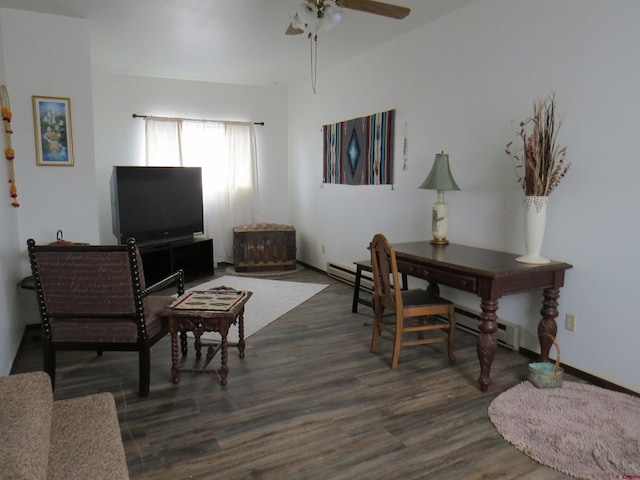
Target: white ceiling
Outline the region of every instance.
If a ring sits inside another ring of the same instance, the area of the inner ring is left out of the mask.
[[[102,71],[253,85],[282,86],[309,76],[311,67],[310,42],[305,35],[288,36],[284,33],[301,0],[0,0],[0,7],[32,11],[88,19],[91,33],[91,50],[93,69]],[[351,10],[343,10],[342,22],[332,30],[318,37],[318,71],[329,67],[435,20],[475,0],[389,0],[412,9],[409,17],[399,20]]]

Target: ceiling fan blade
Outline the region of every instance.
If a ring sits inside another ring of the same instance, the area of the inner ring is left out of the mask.
[[[336,0],[336,5],[343,8],[355,10],[397,19],[405,18],[410,12],[410,8],[405,7],[381,2],[373,0]]]
[[[304,33],[304,31],[303,30],[293,26],[294,25],[290,24],[287,29],[285,33],[287,35],[296,35]]]

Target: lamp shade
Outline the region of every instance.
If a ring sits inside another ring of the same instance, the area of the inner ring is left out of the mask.
[[[423,183],[418,187],[421,189],[427,189],[443,191],[448,190],[460,190],[451,173],[448,154],[440,153],[436,153],[432,168],[429,174]]]

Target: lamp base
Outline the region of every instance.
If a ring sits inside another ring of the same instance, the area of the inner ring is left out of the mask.
[[[521,263],[534,264],[546,264],[550,263],[550,260],[545,258],[538,255],[526,255],[518,257],[514,260]]]
[[[436,245],[448,245],[449,243],[449,241],[444,238],[433,238],[430,242],[431,244]]]

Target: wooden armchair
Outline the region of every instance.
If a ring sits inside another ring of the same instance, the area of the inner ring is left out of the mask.
[[[181,269],[163,280],[147,288],[145,282],[141,259],[134,239],[129,239],[126,245],[98,246],[56,245],[37,245],[33,239],[28,239],[27,244],[42,325],[44,369],[49,375],[55,387],[56,350],[83,350],[96,351],[100,355],[105,351],[137,351],[139,355],[139,396],[148,396],[150,379],[150,347],[168,333],[167,319],[161,315],[162,310],[175,298],[168,296],[150,294],[176,284],[178,296],[184,294],[184,276]]]
[[[443,342],[447,342],[448,357],[452,364],[455,360],[453,349],[453,340],[456,323],[453,303],[425,289],[402,289],[398,277],[398,271],[395,252],[383,234],[376,234],[369,246],[373,274],[374,292],[372,298],[374,313],[374,324],[371,347],[372,352],[376,353],[380,334],[384,331],[389,331],[393,336],[393,349],[391,368],[397,368],[401,347]],[[443,322],[435,316],[448,316],[448,322]],[[411,339],[404,336],[409,333],[417,333],[416,337]],[[389,310],[391,315],[384,315],[385,309]],[[425,332],[433,332],[425,338]],[[437,335],[437,330],[446,335]]]

